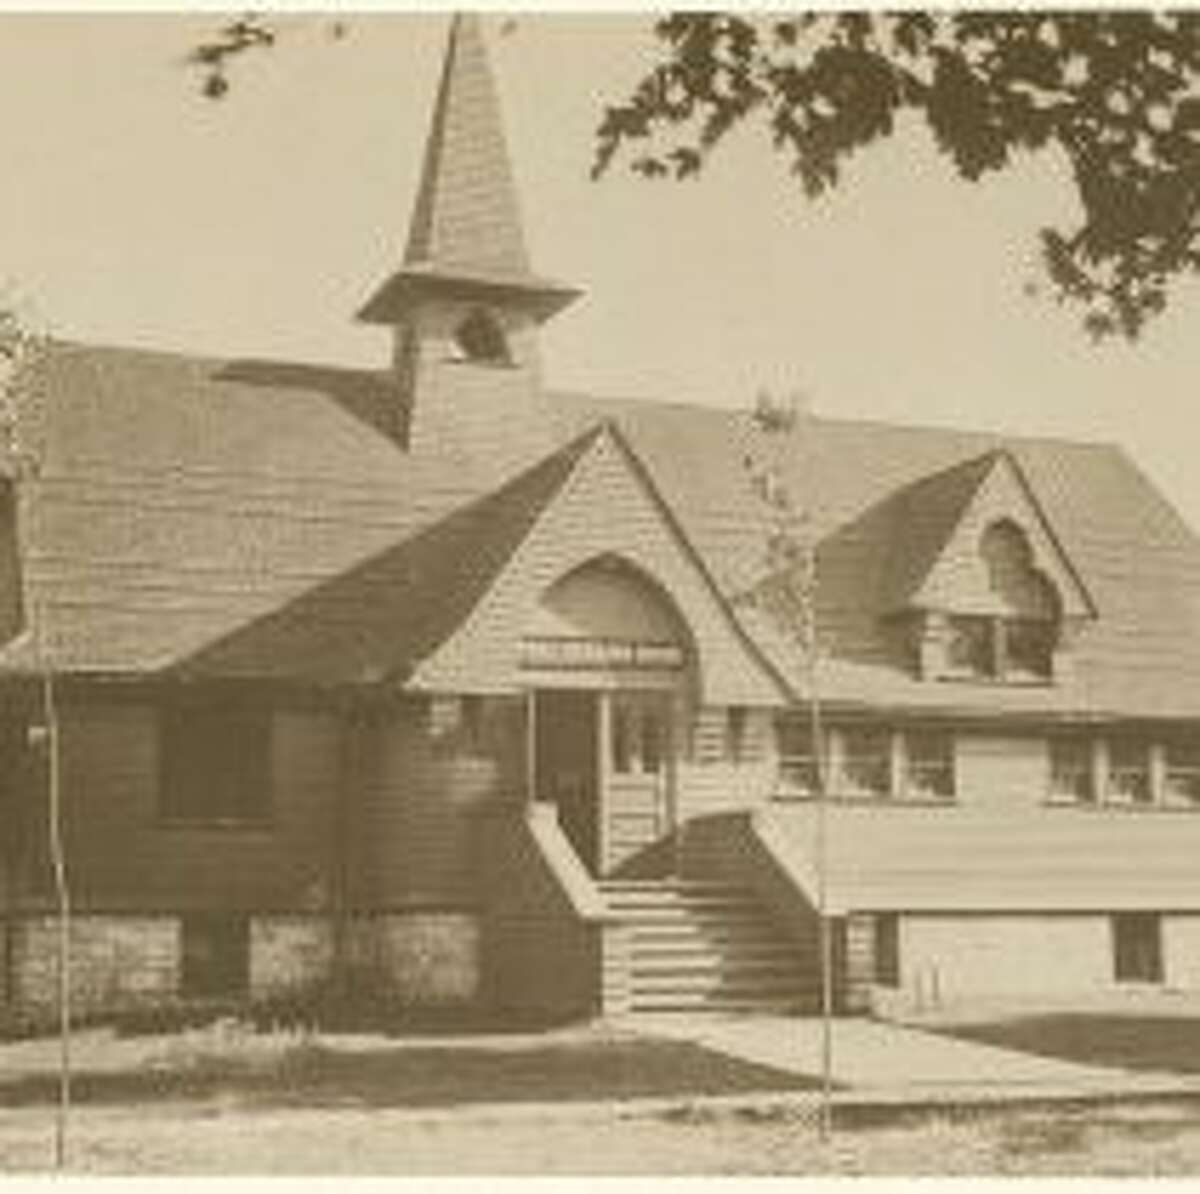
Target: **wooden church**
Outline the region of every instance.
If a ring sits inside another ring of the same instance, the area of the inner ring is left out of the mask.
[[[985,997],[1080,999],[1128,985],[1200,988],[1200,544],[1116,447],[814,418],[769,431],[747,413],[556,392],[539,370],[539,330],[580,293],[534,272],[527,255],[497,100],[477,19],[453,21],[404,258],[358,314],[391,332],[391,362],[378,372],[57,343],[34,377],[45,449],[37,502],[24,505],[11,478],[0,491],[0,588],[16,619],[0,652],[0,1007],[43,1008],[55,1000],[54,903],[45,843],[47,763],[37,676],[44,661],[57,678],[75,1007],[94,1011],[183,998],[263,999],[344,985],[405,1004],[474,1003],[523,1015],[579,1017],[658,1009],[811,1010],[821,985],[818,918],[828,917],[838,1007],[878,1013]],[[808,513],[815,537],[820,741],[814,741],[810,674],[787,625],[771,612],[768,541],[776,518],[752,480],[763,461]]]

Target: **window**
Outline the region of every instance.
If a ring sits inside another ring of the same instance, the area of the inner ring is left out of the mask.
[[[744,707],[732,706],[726,710],[725,741],[725,755],[728,760],[735,763],[741,763],[745,756],[747,725],[747,711]]]
[[[455,345],[464,360],[483,363],[508,364],[511,360],[508,345],[503,328],[495,316],[484,310],[477,309],[467,316],[458,326],[454,335]]]
[[[1049,756],[1050,768],[1048,794],[1051,799],[1079,803],[1093,803],[1096,797],[1092,763],[1092,742],[1085,736],[1064,736],[1049,739]]]
[[[1053,650],[1056,636],[1054,624],[1048,620],[1028,618],[1001,619],[998,626],[1002,639],[1002,669],[1004,674],[1013,678],[1038,679],[1050,678],[1052,672]]]
[[[954,798],[955,792],[954,739],[950,733],[934,730],[908,731],[904,736],[904,755],[905,763],[904,792],[907,797],[945,800]]]
[[[874,954],[874,981],[877,985],[895,988],[899,986],[901,981],[900,950],[900,917],[894,913],[876,913],[873,919]]]
[[[981,616],[951,616],[948,620],[949,636],[947,646],[947,667],[952,674],[976,677],[988,677],[995,673],[995,658],[991,619]]]
[[[1116,914],[1112,918],[1112,930],[1114,977],[1117,982],[1161,983],[1163,979],[1161,924],[1159,914],[1137,912]]]
[[[1165,748],[1164,799],[1173,806],[1200,807],[1200,740],[1169,740]]]
[[[891,764],[890,735],[887,730],[863,727],[850,727],[842,731],[841,777],[844,794],[855,796],[888,796],[891,791]]]
[[[160,811],[164,819],[206,822],[249,822],[266,820],[270,809],[270,713],[265,709],[234,705],[219,707],[182,705],[163,710],[160,725],[161,770]]]
[[[249,986],[249,927],[246,917],[217,913],[203,913],[183,917],[181,929],[181,960],[180,983],[182,995],[198,997],[215,997],[245,994]]]
[[[1109,743],[1109,762],[1106,789],[1108,799],[1118,803],[1145,804],[1151,803],[1153,795],[1151,785],[1150,752],[1147,742],[1134,739],[1115,739]]]
[[[815,750],[811,723],[806,720],[791,718],[780,718],[775,725],[776,743],[779,771],[778,786],[782,795],[813,796],[819,793],[819,761]]]
[[[1011,682],[1044,682],[1053,676],[1054,653],[1058,643],[1061,606],[1056,588],[1036,566],[1033,552],[1025,532],[1012,520],[1003,519],[988,526],[980,539],[979,550],[986,575],[986,591],[972,599],[985,601],[983,613],[947,615],[945,674],[951,677],[1001,680]]]

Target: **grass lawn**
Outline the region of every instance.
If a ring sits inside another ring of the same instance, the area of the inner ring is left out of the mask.
[[[1135,1071],[1156,1071],[1183,1074],[1200,1074],[1200,1017],[1126,1014],[1056,1012],[1041,1014],[1007,1016],[988,1021],[945,1026],[933,1029],[959,1038],[1085,1064],[1117,1067]]]
[[[347,1107],[390,1108],[454,1107],[475,1103],[601,1101],[635,1098],[793,1091],[814,1087],[814,1080],[764,1066],[736,1060],[686,1042],[629,1036],[576,1033],[474,1041],[398,1041],[375,1037],[346,1039],[310,1037],[288,1033],[261,1034],[237,1029],[186,1033],[160,1039],[125,1041],[101,1037],[80,1049],[73,1082],[75,1101],[84,1106],[161,1104],[165,1101],[212,1102],[249,1109]],[[33,1064],[4,1066],[6,1050],[18,1062],[18,1046],[0,1047],[0,1107],[15,1108],[50,1104],[57,1092],[52,1049],[47,1042]]]

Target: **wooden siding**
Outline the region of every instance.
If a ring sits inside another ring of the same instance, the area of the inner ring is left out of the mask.
[[[739,631],[694,557],[612,434],[598,437],[563,489],[543,515],[497,582],[457,634],[417,670],[411,685],[437,691],[504,690],[522,684],[518,667],[520,638],[528,629],[542,595],[570,571],[599,556],[614,553],[649,577],[670,596],[690,630],[697,659],[696,686],[708,703],[766,704],[781,700],[780,690],[756,652]]]
[[[410,700],[376,717],[369,729],[368,761],[360,805],[353,814],[358,856],[352,879],[351,900],[358,906],[390,907],[420,905],[459,907],[475,905],[478,895],[471,860],[475,818],[488,806],[501,801],[519,802],[524,797],[525,706],[521,698],[484,698],[480,716],[481,740],[467,743],[468,727],[459,717],[457,701]]]
[[[1045,736],[1007,736],[961,733],[955,736],[957,800],[964,807],[1028,814],[1046,802],[1049,784],[1049,750]]]
[[[276,711],[272,740],[272,817],[265,826],[166,825],[158,817],[159,753],[156,710],[150,704],[89,702],[70,703],[63,709],[62,734],[65,833],[73,896],[80,911],[169,910],[207,907],[305,909],[327,906],[334,847],[334,800],[337,790],[338,724],[332,713]],[[26,900],[34,904],[47,897],[44,876]]]

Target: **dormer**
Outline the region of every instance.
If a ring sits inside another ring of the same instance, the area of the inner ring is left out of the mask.
[[[901,625],[915,670],[924,679],[1019,684],[1045,684],[1064,679],[1070,668],[1072,646],[1081,627],[1097,615],[1094,603],[1061,545],[1016,460],[1006,451],[996,451],[930,478],[909,493],[896,546],[900,571],[906,582],[892,613]]]

